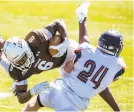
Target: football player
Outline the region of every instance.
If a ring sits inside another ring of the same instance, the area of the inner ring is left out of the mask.
[[[1,41],[1,43],[4,43],[4,46],[3,50],[4,54],[0,57],[2,58],[1,63],[9,74],[11,78],[15,80],[14,87],[13,85],[12,89],[15,93],[20,103],[24,103],[28,101],[32,96],[42,92],[44,89],[49,87],[48,82],[45,82],[38,85],[27,91],[27,84],[28,84],[26,79],[30,77],[32,75],[42,73],[40,72],[45,71],[60,67],[64,65],[67,61],[73,54],[72,50],[73,48],[79,46],[77,45],[79,44],[72,40],[73,41],[68,41],[67,36],[66,28],[65,24],[63,20],[57,20],[52,23],[48,25],[44,28],[31,31],[26,37],[25,39],[22,39],[18,37],[13,37],[8,39],[5,43]],[[58,50],[58,51],[56,55],[51,56],[48,50],[49,44],[50,39],[55,35],[57,31],[58,31],[61,36],[61,41],[62,41],[58,46],[52,46]],[[5,54],[6,58],[4,56]]]
[[[123,48],[123,38],[121,34],[117,31],[115,30],[108,30],[101,34],[101,35],[98,41],[98,46],[96,47],[90,44],[88,39],[87,38],[86,24],[87,10],[89,6],[89,3],[83,3],[77,10],[77,14],[79,22],[79,41],[80,45],[76,51],[75,49],[75,56],[67,62],[65,66],[61,69],[61,73],[63,77],[63,79],[58,79],[53,83],[50,85],[52,88],[46,91],[48,92],[41,94],[39,94],[37,98],[33,103],[29,102],[22,111],[36,111],[40,108],[43,107],[47,107],[55,109],[57,111],[81,111],[86,110],[91,99],[97,94],[98,94],[111,106],[114,111],[118,111],[120,110],[117,104],[108,87],[111,83],[119,78],[124,72],[126,67],[124,62],[122,58],[119,57],[120,54]]]

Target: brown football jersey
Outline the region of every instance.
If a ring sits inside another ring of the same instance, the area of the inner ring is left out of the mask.
[[[9,70],[10,78],[11,76],[14,80],[21,81],[27,79],[29,77],[34,74],[38,74],[42,72],[43,71],[45,71],[53,69],[61,66],[64,61],[66,57],[67,53],[65,53],[62,57],[56,58],[54,58],[49,54],[48,49],[49,42],[50,38],[47,33],[47,30],[43,29],[39,29],[41,30],[36,30],[32,31],[27,35],[25,39],[29,45],[29,48],[30,46],[32,52],[33,52],[35,58],[35,62],[32,65],[28,70],[26,73],[25,73],[20,70],[16,68],[11,65],[9,66]]]

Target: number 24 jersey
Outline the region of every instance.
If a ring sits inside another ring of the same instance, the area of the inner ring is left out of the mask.
[[[103,53],[97,48],[87,43],[84,43],[79,46],[78,50],[76,50],[76,56],[74,60],[74,68],[72,72],[70,73],[71,75],[67,77],[64,77],[64,79],[67,84],[79,97],[88,98],[90,99],[91,98],[105,89],[110,85],[113,80],[117,78],[123,74],[125,70],[126,66],[122,58],[109,55]],[[63,73],[62,75],[64,75],[64,73],[65,72],[60,72]]]

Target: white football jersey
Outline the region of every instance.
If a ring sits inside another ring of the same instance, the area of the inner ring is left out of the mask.
[[[64,79],[67,85],[75,94],[81,98],[85,98],[90,99],[97,94],[106,89],[115,78],[116,77],[118,77],[120,73],[123,74],[122,71],[123,70],[124,70],[126,66],[122,58],[104,54],[97,48],[85,42],[79,46],[79,52],[76,52],[76,56],[74,60],[74,68],[73,70],[68,77],[64,77]],[[62,76],[64,74],[68,74],[63,70],[65,69],[61,69]],[[67,94],[69,94],[68,91]]]

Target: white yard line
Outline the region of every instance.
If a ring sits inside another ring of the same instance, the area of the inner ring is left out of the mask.
[[[12,96],[12,94],[8,92],[0,92],[0,99],[10,97]]]
[[[134,78],[126,77],[121,77],[121,79],[134,81]]]
[[[0,107],[2,108],[13,109],[18,109],[14,106],[7,106],[1,105]]]
[[[14,107],[16,106],[7,106],[1,105],[0,108],[8,109],[16,109],[13,111],[17,111],[21,109]],[[40,110],[37,112],[53,112],[55,111],[45,110]],[[11,111],[12,110],[10,110],[10,111]]]

